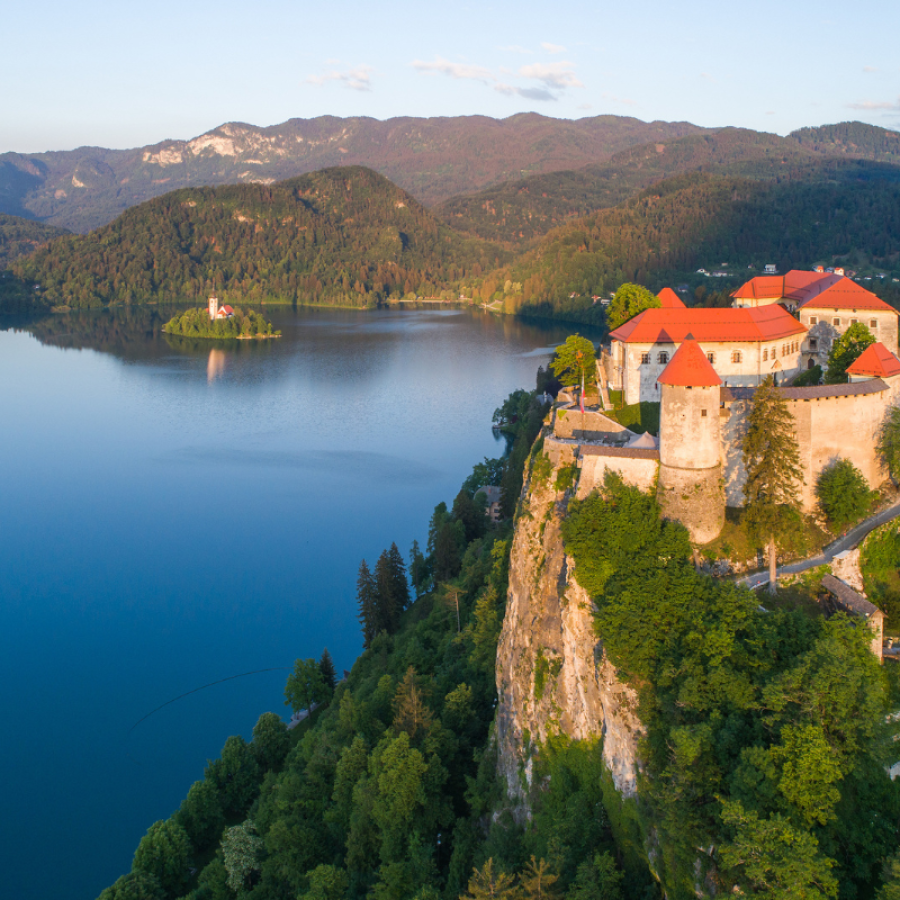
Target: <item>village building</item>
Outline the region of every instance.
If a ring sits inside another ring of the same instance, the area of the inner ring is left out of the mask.
[[[208,306],[210,320],[233,318],[234,315],[233,308],[227,304],[220,306],[217,297],[209,297]]]
[[[841,611],[863,620],[873,634],[870,646],[872,652],[879,660],[883,662],[884,627],[884,613],[862,595],[847,584],[830,574],[826,574],[822,579],[822,587],[827,591],[831,598],[830,604],[834,611]]]
[[[602,350],[600,364],[600,379],[608,389],[622,391],[623,403],[660,402],[659,377],[688,335],[692,334],[708,361],[727,385],[755,387],[771,374],[781,383],[799,373],[802,365],[802,346],[806,336],[806,328],[779,305],[772,304],[756,308],[686,308],[670,290],[678,304],[645,310],[609,334],[610,345]]]
[[[499,522],[501,517],[501,498],[502,496],[501,487],[488,485],[477,488],[479,489],[475,493],[475,497],[482,493],[485,497],[485,515],[494,523]]]

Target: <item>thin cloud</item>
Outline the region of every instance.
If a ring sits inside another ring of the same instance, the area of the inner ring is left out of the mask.
[[[870,66],[863,66],[863,72],[868,73],[875,73],[879,72],[878,67]]]
[[[605,92],[601,95],[603,99],[630,106],[635,106],[638,104],[635,100],[628,98],[622,98]]]
[[[543,102],[548,101],[555,101],[559,98],[544,88],[532,88],[515,86],[501,83],[494,86],[495,90],[503,94],[511,96],[520,96],[526,99]]]
[[[429,62],[418,60],[413,61],[412,65],[417,71],[428,73],[443,74],[456,79],[474,80],[489,84],[498,80],[486,67],[468,64],[451,62],[440,57],[436,57],[435,61]]]
[[[561,53],[566,51],[565,46],[544,42],[542,42],[541,45],[542,49],[552,54]]]
[[[571,87],[584,87],[583,83],[578,79],[573,70],[575,65],[570,62],[560,62],[556,63],[536,63],[522,66],[518,72],[521,76],[543,82],[549,89],[564,90]]]
[[[900,98],[895,102],[887,102],[865,101],[847,104],[847,108],[858,110],[867,111],[885,110],[890,111],[900,111]]]
[[[349,89],[365,92],[371,91],[371,75],[372,67],[367,65],[361,65],[346,71],[333,70],[319,75],[312,75],[307,78],[306,82],[319,86],[323,86],[330,82],[336,82]]]

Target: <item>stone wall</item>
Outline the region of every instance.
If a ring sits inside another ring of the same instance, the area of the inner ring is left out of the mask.
[[[618,473],[626,484],[633,485],[644,491],[651,491],[655,486],[659,469],[658,453],[650,450],[639,451],[619,450],[612,448],[592,448],[582,447],[581,470],[576,495],[578,499],[582,499],[603,484],[607,470]]]
[[[722,481],[722,470],[720,466],[704,470],[693,470],[673,468],[660,464],[657,497],[662,513],[666,518],[681,522],[687,528],[694,543],[703,544],[715,539],[721,532],[725,518],[725,498]]]
[[[556,436],[562,438],[597,441],[602,440],[620,440],[624,441],[631,438],[633,434],[629,429],[597,410],[586,409],[583,415],[577,406],[569,409],[557,408],[555,412],[553,431]]]

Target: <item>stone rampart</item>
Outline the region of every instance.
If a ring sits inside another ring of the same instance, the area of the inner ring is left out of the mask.
[[[626,484],[635,486],[646,492],[654,489],[659,469],[659,452],[651,449],[581,446],[581,471],[578,483],[576,498],[582,499],[603,484],[607,470],[618,473]]]
[[[623,441],[631,438],[633,432],[598,410],[586,409],[583,415],[578,406],[565,408],[557,408],[555,412],[553,431],[556,436],[561,438],[594,441],[606,440],[613,441]]]

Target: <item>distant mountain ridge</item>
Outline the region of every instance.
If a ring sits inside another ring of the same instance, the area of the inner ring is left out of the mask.
[[[171,140],[127,151],[90,147],[34,154],[0,153],[0,212],[30,218],[83,233],[111,221],[127,208],[177,188],[230,183],[271,183],[343,163],[364,165],[381,173],[427,205],[463,193],[470,193],[522,175],[577,168],[602,161],[631,146],[710,131],[685,122],[645,122],[631,117],[599,116],[571,121],[527,113],[500,120],[484,116],[425,118],[402,117],[381,121],[365,117],[296,119],[266,128],[230,122],[188,141]]]

